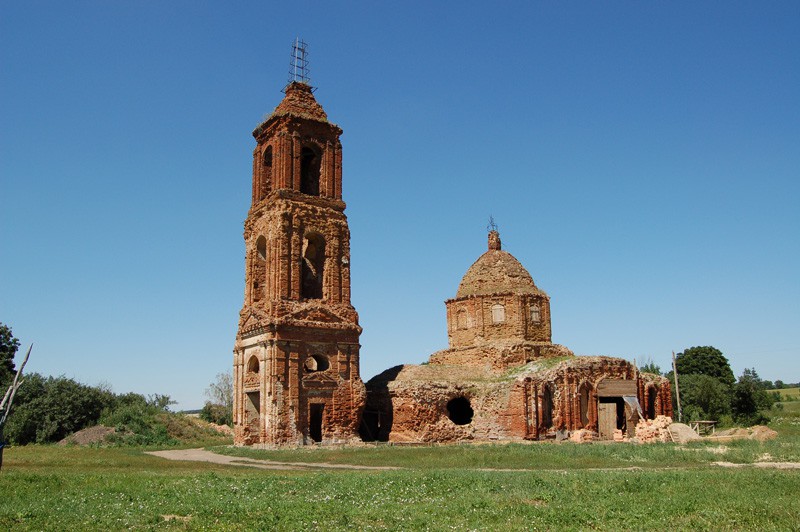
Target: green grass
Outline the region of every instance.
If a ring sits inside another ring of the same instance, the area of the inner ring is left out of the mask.
[[[207,529],[238,530],[327,530],[352,529],[405,530],[428,529],[636,529],[659,528],[788,530],[800,523],[800,470],[729,469],[711,465],[716,460],[749,463],[769,453],[774,461],[800,461],[800,416],[787,414],[773,425],[781,432],[778,439],[763,443],[748,441],[726,443],[727,452],[716,454],[720,444],[590,445],[561,444],[330,448],[273,451],[231,450],[237,454],[291,461],[400,465],[406,469],[391,471],[271,471],[201,463],[169,461],[143,454],[141,449],[40,446],[6,448],[0,479],[0,529],[28,530]],[[523,469],[518,471],[478,470],[482,468]],[[165,521],[164,516],[177,516],[189,519]]]
[[[769,390],[772,391],[777,391],[781,394],[782,400],[786,401],[787,397],[789,401],[800,401],[800,390],[799,386],[794,388],[785,388],[778,390]]]
[[[344,447],[303,448],[280,450],[260,450],[238,447],[213,447],[214,452],[228,455],[287,462],[354,464],[374,466],[390,466],[414,469],[460,469],[466,467],[477,469],[498,469],[579,470],[635,467],[650,468],[700,467],[721,460],[737,463],[752,463],[768,453],[776,461],[800,462],[800,438],[782,437],[775,440],[764,442],[741,440],[722,444],[718,442],[701,442],[682,445],[622,445],[608,443],[584,445],[545,443],[496,445],[462,445],[419,447],[370,446],[362,448]],[[720,445],[728,450],[720,454]]]

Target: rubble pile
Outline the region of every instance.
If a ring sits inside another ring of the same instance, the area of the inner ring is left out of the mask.
[[[569,440],[574,443],[589,443],[593,442],[597,438],[597,434],[593,431],[586,429],[578,429],[580,430],[573,431],[570,435]]]
[[[654,443],[659,442],[664,443],[671,440],[669,428],[672,423],[672,419],[667,416],[660,415],[652,420],[641,420],[636,426],[636,437],[640,443]]]

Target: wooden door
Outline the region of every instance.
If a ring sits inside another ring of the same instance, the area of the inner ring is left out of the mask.
[[[600,403],[598,406],[598,428],[601,440],[611,440],[616,429],[617,425],[617,405],[614,403]]]

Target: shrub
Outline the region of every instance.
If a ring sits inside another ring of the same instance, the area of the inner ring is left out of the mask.
[[[227,425],[232,426],[232,409],[226,407],[226,406],[218,404],[214,404],[209,401],[207,401],[199,414],[200,418],[208,422],[220,425]]]

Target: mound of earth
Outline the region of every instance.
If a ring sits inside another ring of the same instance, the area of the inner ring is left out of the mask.
[[[672,423],[668,429],[671,434],[674,441],[678,443],[684,443],[703,439],[698,434],[687,425],[682,423]]]
[[[750,439],[760,441],[766,441],[777,437],[778,433],[771,428],[761,425],[748,428],[733,428],[720,431],[717,431],[714,436],[715,438],[736,439]]]
[[[69,444],[82,445],[89,445],[104,442],[107,436],[116,432],[116,428],[97,425],[76,432],[58,442],[58,445],[65,445]]]

